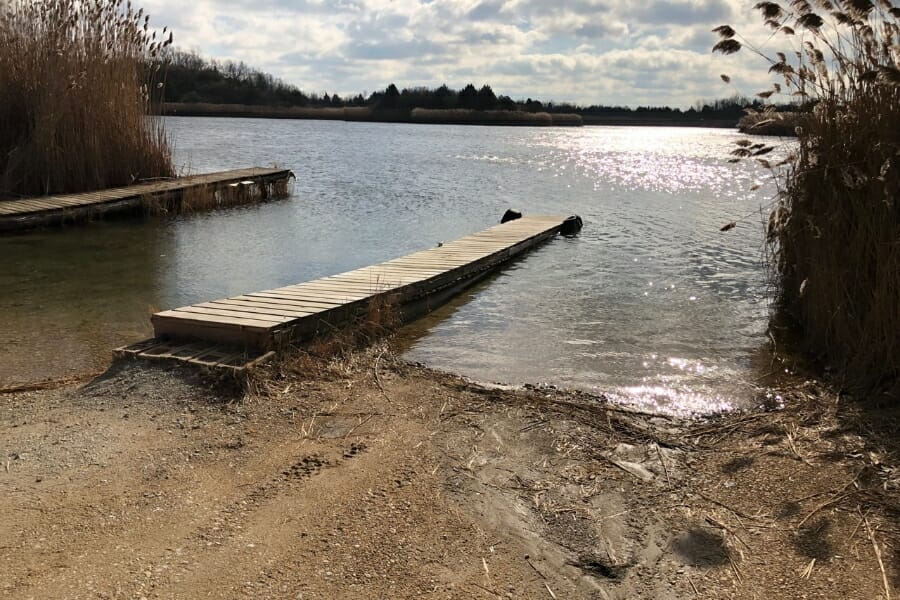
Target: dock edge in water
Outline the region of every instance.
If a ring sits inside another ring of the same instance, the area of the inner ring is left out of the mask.
[[[177,212],[183,208],[190,210],[222,207],[286,196],[287,184],[294,175],[289,169],[252,167],[248,168],[139,183],[128,186],[83,193],[8,200],[0,200],[0,232],[16,231],[88,221],[115,214],[144,212],[149,213]],[[196,205],[192,207],[182,206],[191,203]]]
[[[204,366],[243,370],[267,359],[289,344],[310,340],[323,331],[331,331],[365,314],[372,302],[384,301],[396,306],[401,322],[408,322],[433,310],[509,261],[562,232],[574,233],[582,222],[557,216],[528,216],[515,219],[454,241],[379,264],[299,284],[158,312],[151,317],[155,335],[153,339],[117,349],[114,355],[121,357],[173,360]]]

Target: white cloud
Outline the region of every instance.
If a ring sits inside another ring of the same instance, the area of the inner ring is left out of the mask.
[[[196,49],[207,57],[243,61],[309,91],[335,91],[343,95],[382,89],[392,81],[399,86],[448,84],[459,88],[466,83],[490,83],[496,92],[519,98],[529,97],[592,104],[689,106],[698,99],[710,99],[735,93],[718,79],[721,72],[729,73],[742,92],[752,93],[766,86],[765,66],[743,54],[727,57],[711,54],[712,28],[726,22],[764,38],[758,18],[742,0],[649,0],[639,3],[617,0],[253,0],[137,0],[150,14],[155,27],[169,26],[175,33],[177,47]]]

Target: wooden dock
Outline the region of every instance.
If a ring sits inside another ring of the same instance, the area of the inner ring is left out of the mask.
[[[148,206],[167,206],[179,201],[185,194],[192,191],[203,190],[210,198],[227,190],[254,190],[257,196],[267,197],[270,185],[286,181],[294,175],[290,170],[275,168],[247,168],[140,183],[129,186],[84,193],[0,201],[0,231],[13,231],[93,219],[110,214],[137,211]]]
[[[118,355],[146,358],[175,359],[202,365],[240,368],[290,343],[307,340],[324,331],[331,331],[363,315],[374,301],[386,302],[397,310],[402,321],[408,321],[439,306],[451,297],[505,263],[559,233],[566,218],[553,216],[530,216],[511,221],[446,244],[372,266],[299,284],[158,312],[151,317],[156,338],[117,351]]]

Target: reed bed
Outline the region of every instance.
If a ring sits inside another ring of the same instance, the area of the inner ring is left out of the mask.
[[[344,119],[348,121],[371,121],[372,119],[373,109],[369,107],[346,107],[343,109],[344,113]]]
[[[130,184],[146,178],[171,177],[175,172],[161,121],[146,115],[161,92],[160,69],[149,67],[172,41],[171,33],[164,40],[149,31],[149,17],[120,0],[6,0],[0,4],[0,198],[78,192]]]
[[[795,1],[788,5],[768,1],[757,4],[767,25],[795,50],[770,56],[738,36],[730,26],[717,28],[722,39],[713,49],[728,54],[747,48],[769,61],[769,71],[783,80],[758,95],[763,98],[787,94],[813,107],[797,130],[798,151],[779,164],[770,164],[765,157],[772,147],[742,141],[735,152],[737,158],[753,158],[774,171],[781,190],[768,222],[768,235],[778,297],[773,324],[786,323],[800,349],[830,371],[845,390],[861,394],[886,392],[897,398],[900,388],[900,172],[900,10],[889,1],[848,0]]]
[[[342,108],[316,107],[284,107],[260,105],[228,104],[198,103],[170,103],[164,105],[165,114],[176,116],[208,116],[241,117],[287,118],[300,119],[343,120],[347,109]]]
[[[756,135],[792,136],[796,136],[797,128],[803,124],[803,114],[796,112],[757,112],[743,116],[738,123],[738,128],[741,133]]]
[[[584,125],[583,119],[580,115],[572,113],[551,113],[552,123],[555,126],[572,126],[579,127]]]
[[[403,109],[373,109],[369,107],[287,107],[199,103],[166,103],[163,108],[166,115],[276,118],[390,122],[501,125],[556,126],[583,126],[582,117],[578,114],[516,111],[486,111],[466,109],[432,109],[416,108],[410,112]]]
[[[480,111],[468,109],[429,109],[417,108],[411,111],[410,120],[415,123],[448,124],[514,125],[531,126],[552,126],[554,122],[552,114],[544,112],[504,111]]]

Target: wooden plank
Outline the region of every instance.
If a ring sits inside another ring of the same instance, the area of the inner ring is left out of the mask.
[[[421,267],[428,268],[427,262],[434,260],[465,260],[469,257],[464,258],[460,257],[457,252],[445,252],[443,253],[436,253],[424,254],[400,258],[389,261],[386,265],[402,264],[417,265]],[[484,257],[493,253],[483,252],[481,253],[468,253],[472,256]]]
[[[466,253],[473,254],[481,253],[482,254],[492,253],[501,250],[514,242],[505,242],[488,245],[483,245],[469,244],[446,248],[447,249],[442,248],[440,252],[436,252],[432,254],[438,256],[445,255]]]
[[[423,274],[409,272],[399,273],[390,269],[384,269],[382,270],[362,273],[352,272],[325,277],[317,281],[334,282],[346,282],[350,281],[377,284],[388,280],[417,277],[421,277]]]
[[[444,255],[433,255],[402,259],[397,259],[388,264],[422,268],[435,269],[440,269],[440,267],[431,266],[435,263],[452,263],[465,264],[472,261],[491,256],[491,254],[475,254],[465,257],[450,254]]]
[[[270,293],[264,292],[253,296],[279,300],[292,301],[299,303],[307,303],[320,305],[335,304],[339,306],[367,301],[371,297],[370,295],[358,296],[333,296],[333,295],[302,293],[295,294],[283,292],[275,293]],[[334,308],[334,306],[330,306],[327,308]]]
[[[277,291],[281,293],[300,295],[308,294],[338,298],[354,298],[361,299],[379,293],[376,290],[364,289],[360,286],[354,286],[331,284],[327,284],[316,282],[295,287],[285,288],[281,288]]]
[[[350,283],[328,282],[317,280],[317,281],[299,285],[295,287],[286,288],[286,291],[294,291],[298,292],[311,291],[334,292],[339,294],[356,295],[372,295],[393,289],[394,285],[387,289],[380,288],[364,283]]]
[[[242,308],[246,310],[252,309],[263,310],[268,310],[273,314],[283,314],[286,316],[295,315],[304,316],[327,311],[344,304],[314,304],[310,302],[305,304],[295,303],[278,303],[277,301],[265,302],[242,300],[237,300],[227,299],[225,300],[214,300],[215,304],[219,304],[223,307],[230,306],[238,310]]]
[[[454,261],[469,261],[474,258],[484,258],[497,252],[455,252],[432,253],[406,257],[395,259],[386,264],[392,265],[395,264],[401,264],[418,265],[427,268],[429,261],[441,260],[445,261],[449,260]]]
[[[12,204],[6,207],[7,210],[11,209],[17,212],[24,211],[30,212],[37,211],[50,210],[58,208],[57,204],[35,199],[30,200],[16,201]]]
[[[341,304],[357,301],[370,297],[372,294],[355,295],[327,293],[322,291],[298,292],[279,289],[251,294],[251,296],[258,297],[266,297],[300,301],[321,302],[321,303],[332,302],[337,302]]]
[[[188,339],[195,339],[218,343],[229,344],[256,349],[263,348],[268,349],[271,337],[271,332],[264,330],[247,327],[238,327],[214,321],[210,322],[199,319],[156,317],[155,314],[152,319],[155,335],[161,338]]]
[[[273,326],[280,325],[290,320],[290,317],[286,317],[272,314],[260,314],[249,312],[237,311],[196,305],[192,305],[175,309],[180,313],[191,313],[191,318],[195,315],[201,315],[218,317],[237,318],[257,321],[265,326]]]
[[[247,300],[231,299],[213,301],[217,304],[248,308],[271,309],[294,312],[294,313],[301,312],[308,314],[325,311],[336,306],[340,306],[340,304],[333,304],[327,305],[308,303],[303,304],[297,303],[290,303],[274,301],[265,302],[260,299]]]
[[[281,305],[291,307],[307,306],[313,308],[330,308],[344,304],[343,300],[330,300],[321,298],[311,299],[295,296],[287,297],[274,294],[270,295],[264,292],[257,293],[234,297],[227,300],[231,301],[259,303],[273,305]]]
[[[431,276],[423,276],[392,274],[386,274],[379,278],[373,278],[365,276],[357,276],[349,275],[345,277],[337,276],[322,281],[369,286],[376,290],[383,289],[391,289],[403,286],[407,284],[419,282],[426,280]]]
[[[486,253],[496,251],[496,249],[505,247],[508,244],[498,244],[500,243],[488,247],[472,245],[473,244],[460,244],[452,246],[447,246],[436,249],[432,249],[421,253],[420,254],[424,256],[445,255],[450,253],[461,252],[479,252]]]
[[[394,275],[417,276],[426,277],[439,274],[442,270],[421,265],[409,265],[402,267],[385,263],[369,270],[360,270],[333,276],[329,279],[334,279],[352,276],[366,276],[372,278],[377,278],[382,275],[389,276]]]
[[[447,261],[467,263],[497,254],[503,250],[498,250],[490,252],[450,252],[426,256],[412,259],[406,264],[426,266],[431,262],[438,261]]]
[[[158,357],[169,357],[176,356],[191,355],[200,349],[207,346],[200,342],[193,342],[185,344],[183,343],[178,344],[164,343],[157,344],[153,347],[145,349],[141,352],[147,355]]]
[[[395,263],[383,263],[376,268],[379,270],[385,270],[390,272],[405,273],[428,275],[436,275],[441,273],[442,269],[439,268],[429,267],[425,265],[411,264],[408,265]]]
[[[444,254],[456,252],[492,252],[504,248],[513,243],[517,243],[522,238],[511,238],[510,240],[506,240],[490,242],[478,242],[472,241],[454,246],[443,248],[435,254]]]
[[[164,319],[179,319],[212,323],[223,325],[235,325],[247,329],[254,329],[264,331],[270,327],[271,322],[257,319],[231,318],[217,316],[183,312],[177,309],[157,313],[152,317]]]
[[[408,264],[413,264],[426,265],[442,269],[444,272],[450,270],[464,266],[488,257],[482,257],[471,260],[448,259],[434,259],[415,261],[417,262]]]
[[[294,309],[277,308],[264,305],[242,304],[233,304],[228,301],[213,301],[213,302],[198,304],[197,307],[228,311],[232,313],[245,314],[254,314],[262,316],[267,316],[289,318],[297,318],[313,314],[314,311]]]
[[[52,199],[52,203],[62,207],[71,207],[80,206],[86,202],[93,202],[93,200],[89,201],[82,198],[64,197],[57,197]]]

